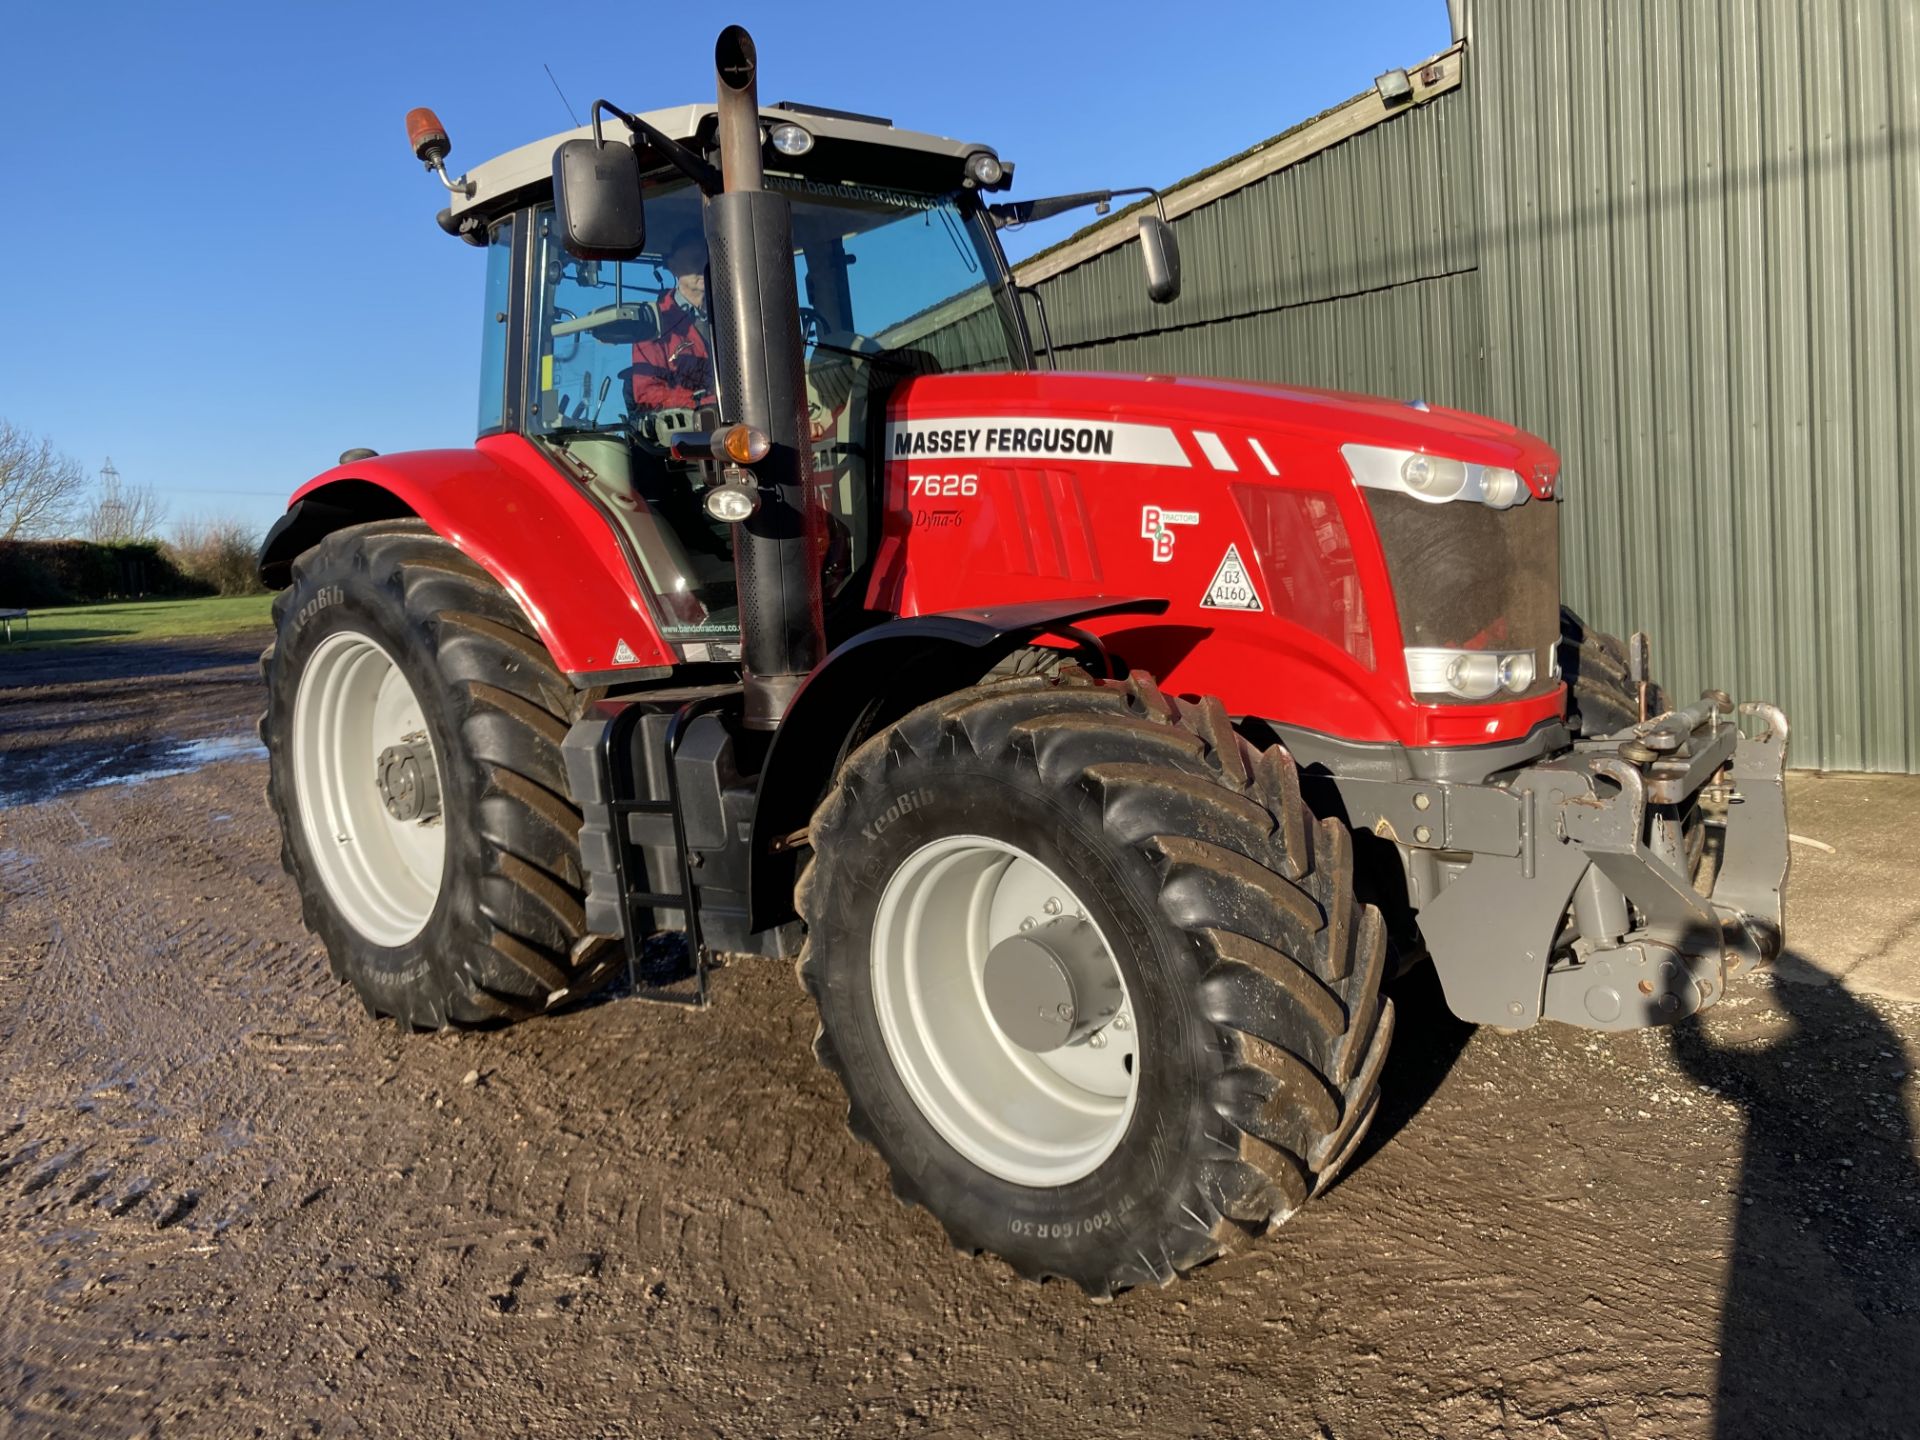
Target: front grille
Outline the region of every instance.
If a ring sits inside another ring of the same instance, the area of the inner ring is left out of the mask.
[[[1401,627],[1403,647],[1502,652],[1529,651],[1536,656],[1536,681],[1523,695],[1543,694],[1558,683],[1553,652],[1559,637],[1559,548],[1557,503],[1536,498],[1503,510],[1472,502],[1429,503],[1405,494],[1371,488],[1364,492],[1385,552]],[[1503,691],[1501,699],[1520,698]]]

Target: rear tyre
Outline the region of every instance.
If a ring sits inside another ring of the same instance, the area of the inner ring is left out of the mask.
[[[1354,901],[1350,839],[1342,826],[1310,817],[1285,750],[1257,751],[1235,733],[1219,703],[1170,701],[1145,677],[1103,684],[1072,671],[967,690],[920,708],[852,754],[815,816],[797,903],[809,930],[798,973],[822,1011],[816,1052],[847,1089],[850,1126],[888,1161],[896,1194],[933,1212],[959,1248],[996,1252],[1028,1279],[1065,1276],[1096,1296],[1173,1276],[1286,1219],[1339,1172],[1371,1120],[1393,1020],[1379,989],[1388,951],[1379,913]],[[1104,1026],[1048,1048],[1020,1027],[1054,1024],[1051,1003],[1014,1014],[996,980],[1029,937],[1062,936],[1092,980],[1074,994],[1103,995]]]
[[[1569,693],[1569,721],[1575,735],[1604,736],[1636,723],[1640,718],[1637,690],[1630,678],[1627,645],[1617,637],[1592,629],[1571,609],[1562,605],[1558,663]],[[1657,683],[1652,689],[1652,714],[1659,714],[1668,707]]]
[[[592,990],[613,971],[609,942],[585,935],[578,839],[580,816],[569,795],[560,749],[578,694],[549,658],[517,605],[489,576],[418,521],[385,521],[335,532],[294,562],[292,585],[274,601],[277,638],[261,660],[269,698],[260,733],[270,755],[269,799],[283,832],[282,863],[298,886],[305,923],[326,945],[335,975],[353,987],[370,1011],[418,1028],[520,1019]]]

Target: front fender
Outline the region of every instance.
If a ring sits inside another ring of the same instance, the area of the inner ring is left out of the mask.
[[[791,703],[769,747],[756,792],[749,869],[751,929],[764,930],[791,919],[798,862],[789,838],[805,828],[846,752],[856,743],[925,703],[976,681],[1007,655],[1046,634],[1056,634],[1087,619],[1116,614],[1164,614],[1165,599],[1111,599],[1096,597],[1038,601],[932,613],[892,620],[866,630],[840,645],[811,673]]]
[[[297,490],[287,513],[269,534],[260,558],[261,575],[270,586],[284,586],[296,555],[344,526],[411,513],[449,541],[497,580],[523,609],[558,666],[582,686],[651,678],[676,659],[661,637],[615,529],[583,489],[565,476],[523,436],[484,437],[471,449],[410,452],[355,461],[320,475]]]

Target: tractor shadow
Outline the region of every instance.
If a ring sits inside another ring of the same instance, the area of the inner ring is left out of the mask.
[[[1396,1007],[1395,1031],[1380,1083],[1379,1110],[1362,1143],[1334,1186],[1358,1171],[1419,1115],[1448,1075],[1477,1028],[1457,1018],[1448,1007],[1435,967],[1424,960],[1382,987]]]
[[[1714,1038],[1722,1026],[1695,1018],[1675,1027],[1669,1036],[1673,1059],[1696,1082],[1713,1087],[1745,1109],[1747,1123],[1723,1301],[1715,1431],[1718,1436],[1912,1434],[1920,1398],[1920,1180],[1906,1091],[1914,1061],[1897,1033],[1866,1003],[1837,983],[1807,983],[1776,970],[1772,990],[1785,1026],[1751,1040]],[[1789,953],[1782,969],[1804,966]]]
[[[1689,1077],[1742,1107],[1746,1120],[1721,1307],[1714,1432],[1719,1437],[1913,1435],[1920,1406],[1920,1168],[1909,1091],[1919,1057],[1870,1005],[1789,952],[1773,970],[1771,1015],[1711,1013],[1685,1021],[1666,1032],[1672,1059]],[[1388,985],[1398,1011],[1395,1042],[1382,1079],[1380,1113],[1343,1177],[1357,1173],[1424,1110],[1475,1032],[1448,1011],[1434,967],[1423,963]]]

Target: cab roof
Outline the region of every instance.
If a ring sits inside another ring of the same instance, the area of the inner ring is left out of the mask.
[[[962,187],[966,158],[991,146],[896,128],[888,121],[787,104],[760,107],[765,126],[788,122],[800,125],[814,137],[814,147],[803,157],[779,156],[776,169],[812,178],[942,194]],[[463,178],[473,187],[470,196],[452,195],[452,218],[495,215],[525,203],[537,189],[551,184],[554,151],[565,141],[592,138],[592,126],[582,126],[515,148],[471,168]],[[667,136],[701,153],[710,148],[718,125],[715,106],[690,104],[641,113],[640,118]],[[611,116],[601,123],[604,136],[625,140],[625,125]],[[641,146],[642,164],[651,166],[645,147]],[[1004,164],[1009,181],[1014,166]]]

